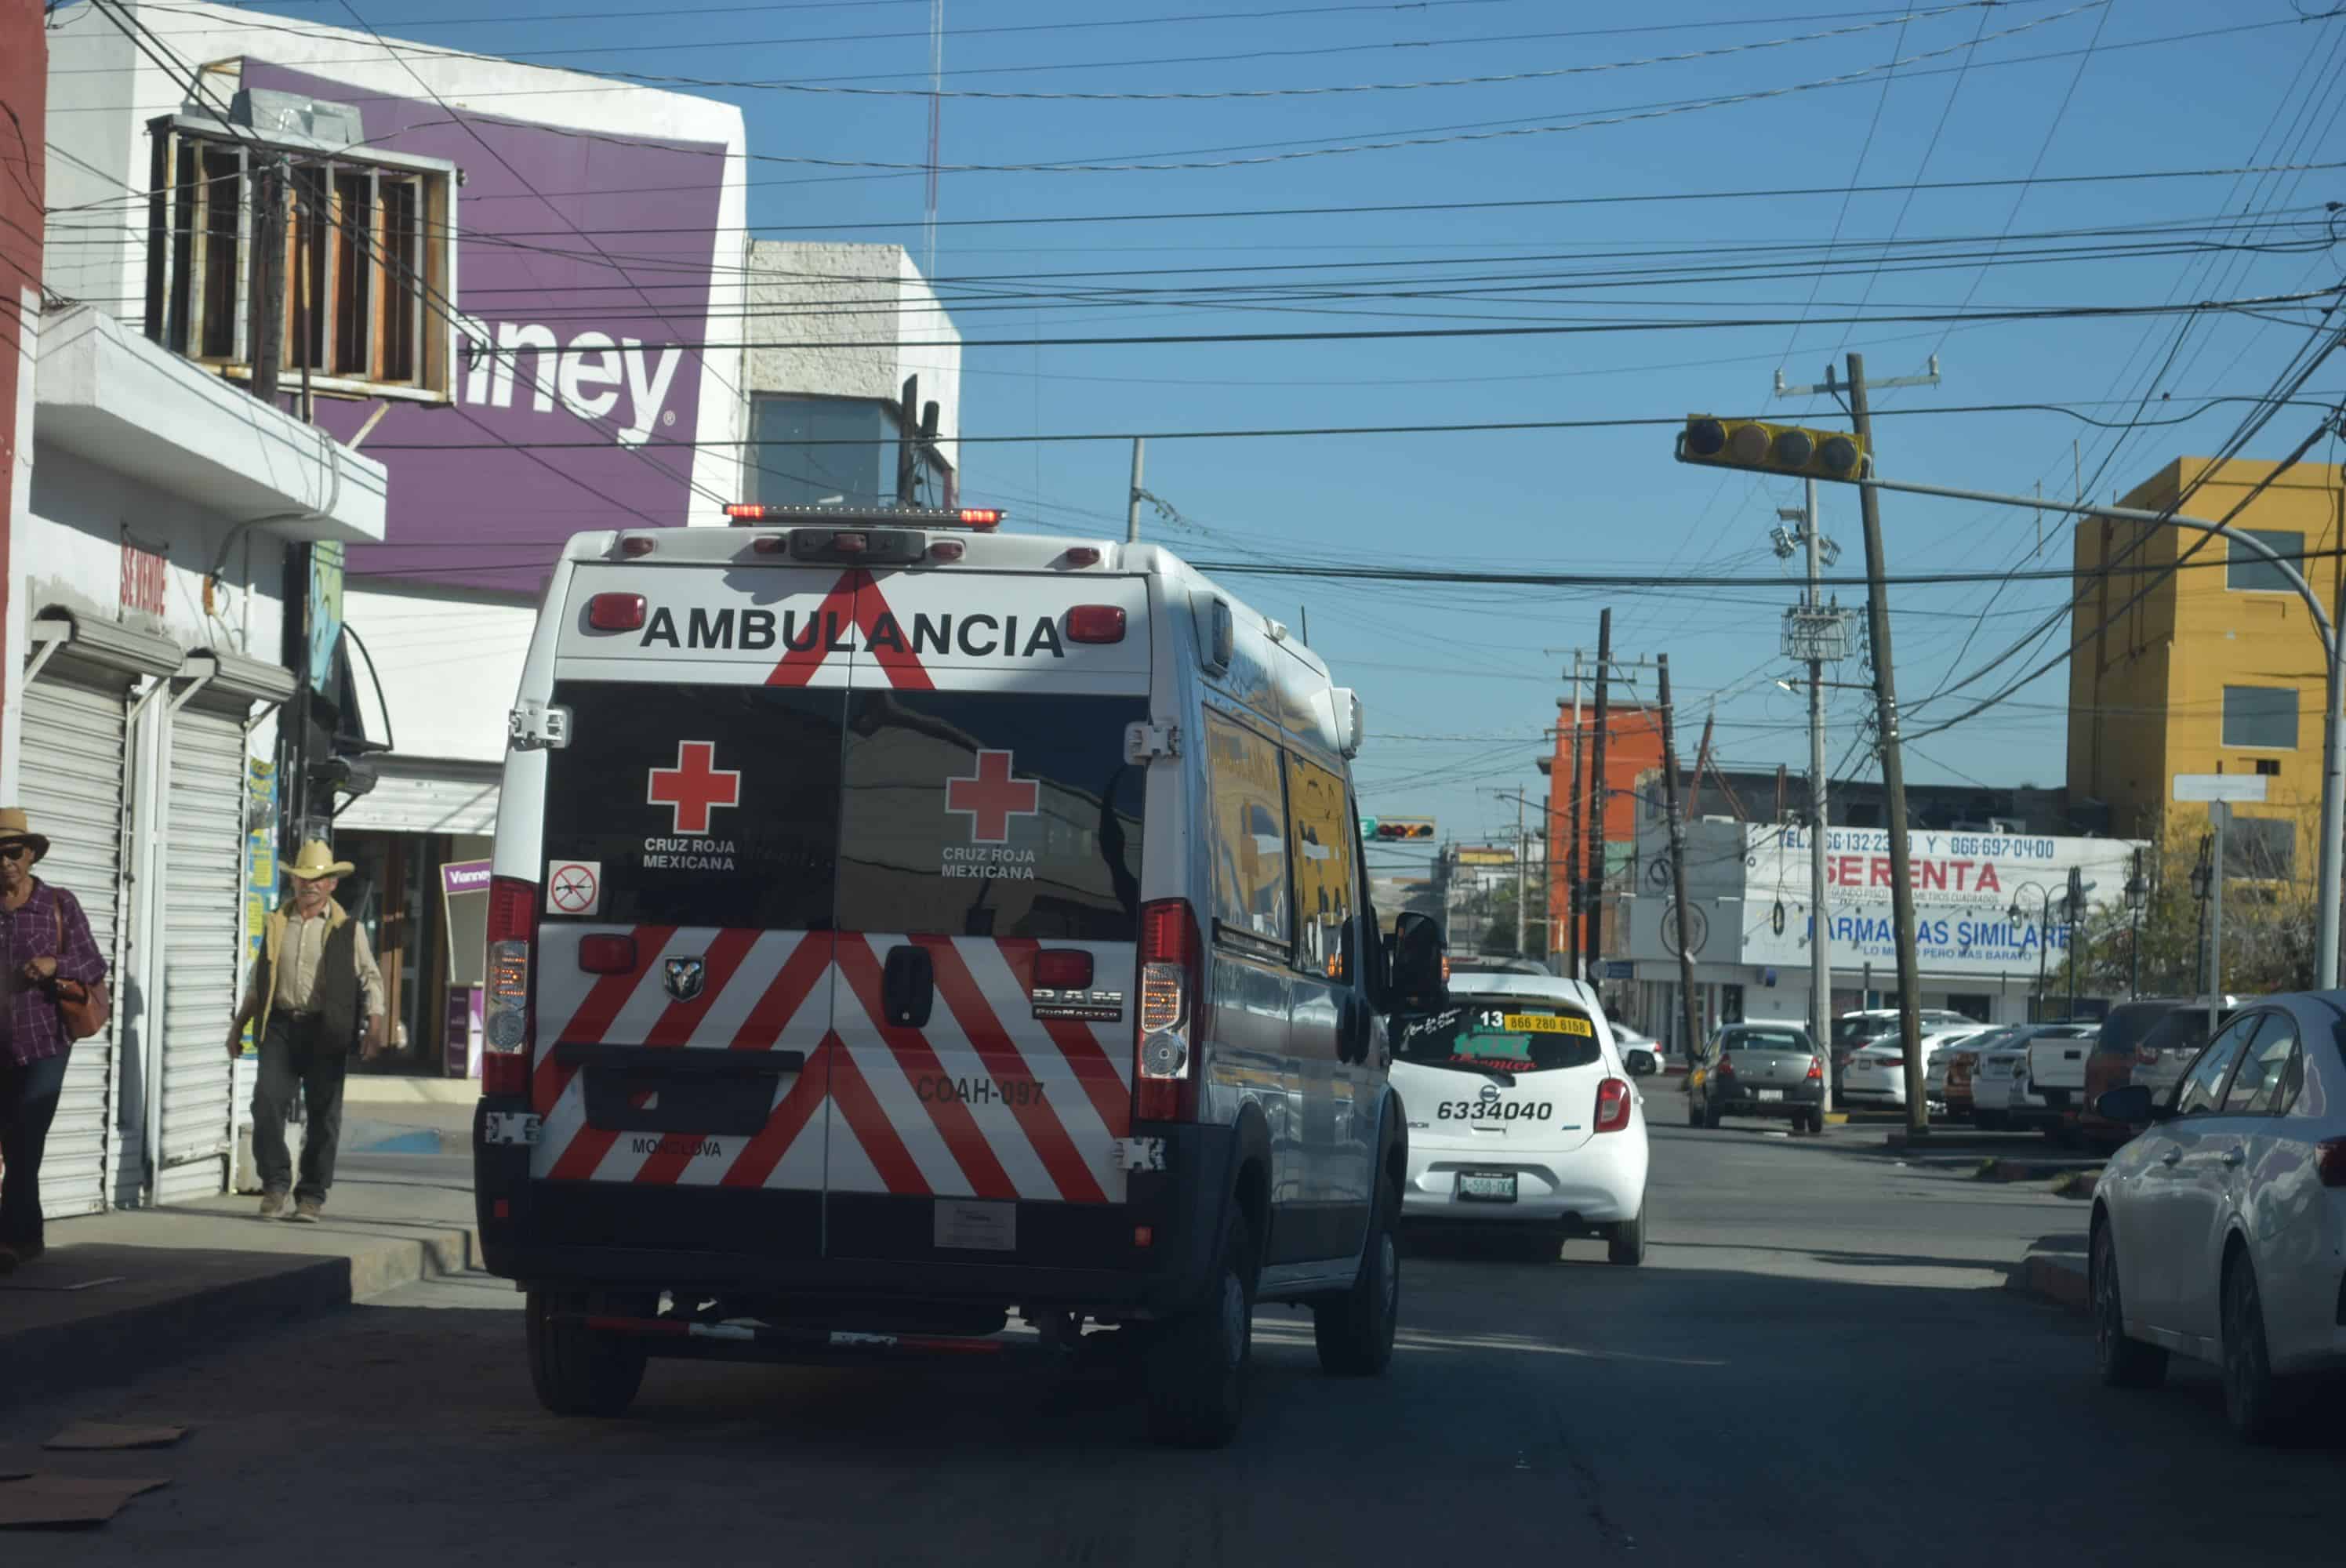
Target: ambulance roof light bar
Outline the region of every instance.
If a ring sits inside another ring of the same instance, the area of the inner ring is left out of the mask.
[[[818,523],[848,524],[907,525],[991,531],[1000,524],[1006,514],[1000,508],[944,508],[852,507],[740,503],[727,504],[724,509],[731,524]]]

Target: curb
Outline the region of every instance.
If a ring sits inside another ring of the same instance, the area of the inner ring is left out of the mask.
[[[478,1080],[467,1078],[425,1078],[363,1074],[346,1077],[344,1084],[345,1105],[470,1105],[481,1096]]]
[[[2088,1280],[2082,1263],[2071,1261],[2068,1256],[2030,1253],[2006,1279],[2008,1288],[2084,1317],[2090,1311]]]
[[[360,1302],[423,1279],[455,1274],[481,1266],[479,1233],[470,1227],[407,1236],[365,1244],[342,1256],[289,1256],[273,1270],[67,1322],[32,1327],[0,1336],[0,1362],[10,1369],[0,1396],[0,1408],[126,1380],[254,1332],[274,1329]]]

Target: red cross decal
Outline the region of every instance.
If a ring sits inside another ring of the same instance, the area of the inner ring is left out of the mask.
[[[976,753],[976,774],[950,779],[947,782],[946,811],[971,816],[973,840],[984,843],[1006,842],[1010,817],[1038,815],[1039,780],[1012,778],[1012,751],[982,749]]]
[[[674,814],[673,831],[678,835],[708,835],[713,809],[739,807],[740,801],[740,772],[714,768],[714,742],[686,739],[678,742],[678,762],[674,768],[650,769],[647,803],[672,807]]]

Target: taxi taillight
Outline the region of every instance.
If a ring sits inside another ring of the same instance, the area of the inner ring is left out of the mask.
[[[1133,1115],[1136,1122],[1194,1120],[1198,1107],[1197,1056],[1203,1044],[1207,1015],[1202,984],[1203,949],[1196,915],[1185,899],[1149,901],[1141,907],[1137,959],[1138,995],[1136,1012]]]
[[[1620,1130],[1627,1126],[1632,1103],[1629,1084],[1626,1080],[1608,1076],[1598,1084],[1594,1130],[1598,1133]]]
[[[530,1042],[533,1032],[535,980],[533,956],[537,902],[537,886],[522,879],[492,877],[486,917],[486,969],[484,1004],[484,1042],[482,1090],[485,1096],[526,1096],[530,1081]]]

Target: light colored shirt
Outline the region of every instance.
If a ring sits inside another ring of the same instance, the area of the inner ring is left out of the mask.
[[[311,1012],[321,959],[330,932],[329,911],[306,920],[289,908],[284,937],[275,976],[275,1006],[295,1012]],[[383,1016],[386,1011],[383,982],[364,927],[353,921],[353,950],[363,1001],[362,1014],[367,1018]]]

